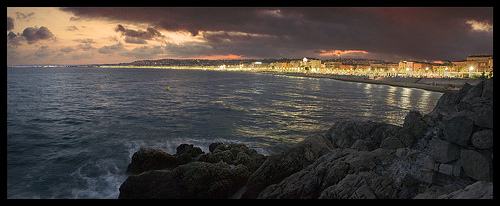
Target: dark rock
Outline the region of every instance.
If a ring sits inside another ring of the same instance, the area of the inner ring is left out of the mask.
[[[479,131],[474,133],[472,136],[471,141],[474,147],[478,148],[479,149],[489,149],[493,147],[493,130],[487,129],[485,130]]]
[[[401,128],[397,126],[384,123],[380,123],[368,121],[367,122],[361,121],[345,121],[343,122],[339,122],[333,125],[325,135],[328,139],[329,138],[335,148],[356,148],[369,151],[379,148],[384,139],[391,136],[397,139],[397,141],[401,142],[398,137],[400,134],[399,132]]]
[[[434,139],[429,141],[429,156],[433,158],[436,161],[441,163],[445,163],[458,159],[460,156],[460,152],[457,146],[457,145],[454,144],[450,142],[436,139]]]
[[[439,196],[437,199],[493,199],[493,182],[478,181],[474,183],[470,185],[469,185],[463,189],[458,190],[451,193]]]
[[[414,139],[423,138],[428,129],[426,124],[423,119],[423,116],[417,111],[410,111],[405,118],[403,125],[404,132],[403,130],[402,133],[406,134],[410,134],[415,138],[413,139],[409,139],[409,141],[404,145],[409,146],[416,140]]]
[[[444,140],[463,146],[467,146],[470,141],[470,138],[472,134],[474,126],[473,121],[464,116],[457,116],[459,117],[454,117],[449,120],[443,121],[444,124],[443,129]]]
[[[493,176],[491,159],[490,159],[484,155],[477,151],[471,150],[462,150],[461,155],[462,167],[465,173],[470,177],[477,180],[486,181],[492,181]]]
[[[191,162],[191,160],[199,155],[204,154],[204,152],[198,147],[194,147],[194,145],[192,144],[182,144],[176,148],[176,153],[175,155],[180,163],[179,165],[181,164],[185,164]]]
[[[129,176],[125,182],[120,187],[120,199],[195,199],[218,198],[226,198],[233,194],[246,183],[249,173],[246,167],[242,165],[236,167],[232,169],[228,164],[222,162],[218,163],[197,162],[193,162],[176,167],[172,172],[156,170],[145,172],[139,175]]]
[[[493,77],[487,80],[483,83],[483,91],[481,95],[481,97],[488,99],[493,99]]]
[[[172,173],[170,172],[158,170],[152,170],[150,171],[144,172],[138,175],[133,175],[128,177],[122,184],[119,189],[120,192],[119,199],[150,199],[173,198],[180,197],[180,196],[174,187],[170,186],[175,184],[175,180],[172,177]]]
[[[219,149],[220,150],[225,151],[223,150],[227,150],[227,148],[225,144],[221,142],[215,142],[217,143],[213,143],[209,145],[209,152],[214,152]]]
[[[182,144],[176,148],[177,152],[174,156],[159,149],[150,149],[143,147],[137,152],[134,153],[132,157],[132,161],[127,168],[127,172],[137,174],[147,171],[152,170],[158,170],[170,168],[174,168],[180,165],[188,163],[192,161],[191,160],[204,152],[199,148],[189,144]]]
[[[248,168],[250,172],[253,172],[259,168],[261,164],[265,161],[267,157],[261,154],[258,154],[254,149],[249,149],[246,145],[242,144],[231,144],[227,146],[222,143],[212,143],[209,147],[210,152],[199,156],[197,161],[209,162],[214,163],[221,161],[225,162],[232,165],[238,165],[243,164]]]
[[[270,156],[249,178],[246,191],[241,198],[246,198],[253,199],[257,197],[262,190],[268,186],[279,182],[292,174],[301,170],[314,162],[320,157],[332,151],[333,146],[329,140],[321,135],[315,135],[307,138],[293,147],[286,150],[279,154]]]
[[[382,176],[376,173],[369,171],[365,172],[362,172],[358,174],[350,174],[346,176],[343,180],[336,184],[324,190],[321,194],[320,199],[389,199],[393,199],[400,198],[398,195],[398,190],[394,183],[392,179],[386,176]]]
[[[408,198],[411,194],[408,188],[412,187],[416,187],[418,181],[410,175],[406,175],[403,179],[401,184],[393,184],[397,179],[391,173],[392,162],[395,158],[394,152],[390,150],[380,149],[372,151],[360,151],[352,149],[335,149],[330,153],[323,156],[306,168],[289,176],[279,183],[271,185],[260,193],[259,198],[365,198]]]
[[[127,168],[127,172],[137,174],[147,171],[152,170],[158,170],[166,168],[178,166],[181,163],[176,157],[158,149],[149,149],[142,146],[139,151],[134,153],[132,157],[132,161]]]
[[[451,184],[444,186],[440,186],[434,185],[428,188],[423,192],[414,197],[413,199],[435,199],[439,197],[437,196],[445,195],[451,193],[460,189],[460,187],[456,185],[452,184]]]

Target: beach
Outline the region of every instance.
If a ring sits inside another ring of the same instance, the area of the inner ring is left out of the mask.
[[[344,75],[330,74],[308,73],[283,72],[265,71],[260,71],[257,73],[262,73],[278,75],[293,76],[303,77],[322,78],[326,78],[345,81],[356,82],[368,83],[375,84],[381,84],[394,86],[412,88],[417,88],[432,91],[445,93],[458,91],[466,82],[471,85],[475,85],[483,80],[481,79],[466,79],[444,78],[426,78],[404,77],[378,77],[371,79],[366,76]]]

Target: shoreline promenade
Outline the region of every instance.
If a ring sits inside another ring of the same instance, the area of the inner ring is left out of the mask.
[[[469,79],[435,78],[424,78],[402,77],[379,77],[372,79],[364,76],[346,75],[330,74],[308,73],[283,72],[263,71],[257,72],[258,73],[291,76],[301,77],[320,78],[326,78],[344,81],[377,84],[381,84],[400,87],[415,88],[438,92],[445,93],[458,91],[465,83],[469,83],[471,85],[475,85],[484,79]]]
[[[169,69],[191,69],[204,70],[225,71],[248,72],[265,74],[278,75],[301,77],[320,78],[326,78],[344,81],[378,84],[411,88],[415,88],[444,93],[455,92],[459,90],[466,83],[467,83],[473,86],[485,79],[475,79],[444,78],[427,78],[405,77],[378,77],[371,79],[367,76],[332,74],[326,74],[310,72],[295,72],[273,71],[248,68],[226,68],[222,69],[218,67],[206,67],[202,68],[198,67],[180,66],[104,66],[100,67],[133,68],[146,68]]]

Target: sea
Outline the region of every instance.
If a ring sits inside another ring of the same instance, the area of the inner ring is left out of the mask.
[[[269,155],[278,153],[314,134],[324,134],[335,122],[351,120],[374,121],[402,125],[406,115],[411,109],[426,114],[433,109],[442,93],[416,89],[318,78],[296,77],[245,72],[180,69],[131,68],[85,68],[81,67],[47,68],[15,68],[7,67],[7,199],[14,199],[81,199],[113,199],[118,197],[120,186],[128,176],[125,172],[133,154],[142,147],[160,149],[174,155],[176,147],[183,143],[192,144],[207,153],[209,144],[216,142],[231,143],[243,143],[262,154]]]

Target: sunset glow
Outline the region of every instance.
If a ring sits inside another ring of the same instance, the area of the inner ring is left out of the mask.
[[[409,59],[434,61],[445,60],[456,60],[470,54],[491,54],[493,49],[493,39],[492,8],[368,8],[338,8],[334,7],[312,8],[292,8],[194,7],[162,8],[142,7],[137,8],[125,7],[58,8],[46,7],[7,7],[7,65],[38,64],[72,64],[117,63],[148,59],[172,59],[279,58],[300,58],[305,56],[319,58],[356,58],[379,59],[394,61]]]

